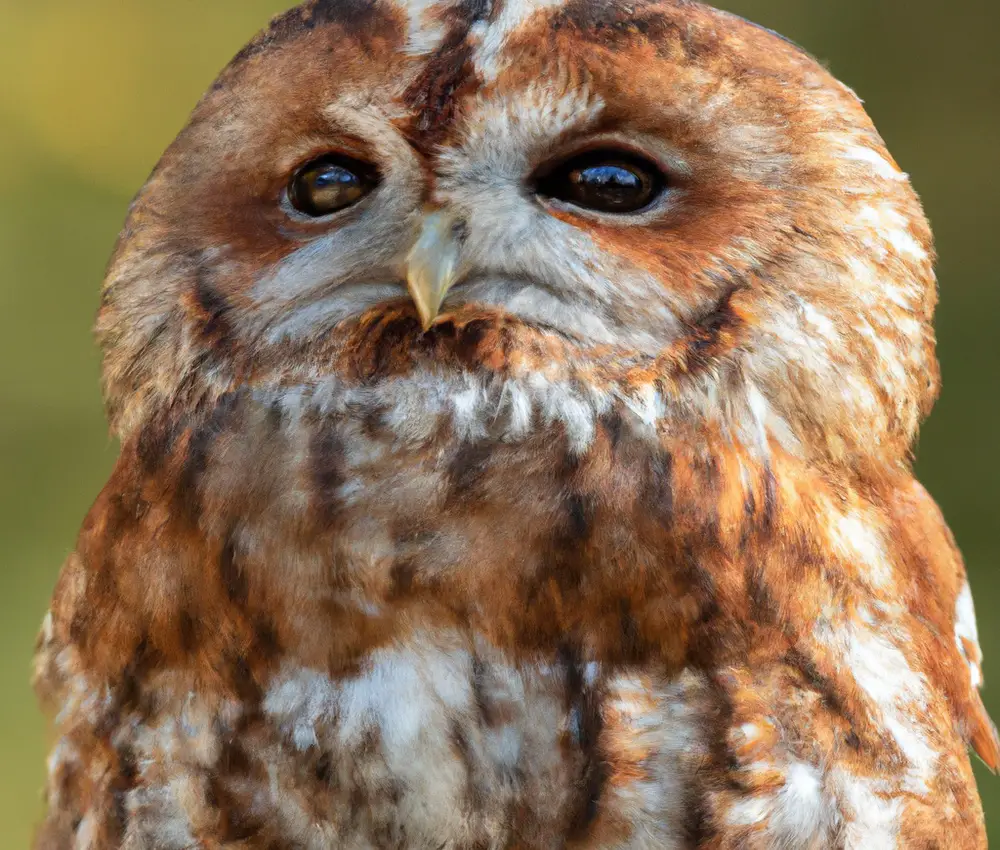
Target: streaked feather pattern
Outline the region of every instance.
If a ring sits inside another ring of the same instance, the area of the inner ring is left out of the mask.
[[[996,770],[1000,749],[980,699],[981,655],[963,562],[936,505],[911,475],[910,448],[939,388],[931,323],[936,297],[931,236],[917,199],[853,94],[798,48],[742,20],[691,2],[313,0],[277,19],[222,74],[136,200],[108,272],[98,323],[109,415],[123,451],[64,568],[38,645],[37,688],[58,712],[40,848],[581,848],[831,848],[986,847],[967,745]],[[526,182],[537,167],[586,143],[642,149],[671,175],[661,205],[619,221],[537,201]],[[290,214],[282,191],[295,167],[330,149],[376,163],[383,183],[357,207],[326,221]],[[426,332],[407,291],[407,263],[428,214],[459,222],[448,266],[456,281]]]

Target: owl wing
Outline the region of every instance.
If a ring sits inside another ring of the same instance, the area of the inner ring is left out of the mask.
[[[890,506],[897,532],[911,563],[914,593],[911,606],[940,633],[945,645],[952,643],[961,663],[951,663],[955,656],[944,658],[931,671],[948,697],[957,725],[966,741],[994,773],[1000,768],[1000,739],[978,692],[983,682],[982,662],[983,655],[979,642],[972,596],[962,556],[938,506],[922,485],[913,480],[911,486],[897,490],[895,500]]]

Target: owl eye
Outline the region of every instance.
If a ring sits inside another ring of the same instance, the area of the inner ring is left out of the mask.
[[[378,174],[373,166],[342,155],[328,155],[304,165],[294,174],[289,184],[288,193],[289,200],[294,208],[311,217],[320,217],[328,215],[352,205],[369,193],[378,183]]]
[[[663,174],[654,164],[632,154],[619,151],[591,151],[562,163],[538,179],[536,192],[542,197],[555,199],[589,210],[610,213],[628,213],[638,211],[650,205],[661,192],[666,182]]]

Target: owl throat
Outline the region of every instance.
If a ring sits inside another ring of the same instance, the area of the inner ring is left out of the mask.
[[[746,800],[772,804],[774,829],[784,828],[785,788],[820,788],[820,765],[837,763],[838,792],[816,792],[816,817],[788,840],[833,839],[840,801],[889,793],[916,799],[934,782],[955,726],[911,709],[925,702],[929,675],[895,635],[954,654],[949,613],[888,605],[902,579],[925,582],[934,568],[913,559],[913,542],[846,479],[818,475],[759,431],[713,426],[669,405],[656,381],[586,385],[559,371],[446,370],[421,364],[360,382],[344,372],[307,384],[242,386],[178,417],[165,410],[129,440],[61,578],[38,658],[41,686],[72,702],[63,743],[52,759],[54,793],[113,845],[124,834],[209,841],[296,836],[304,823],[319,824],[339,844],[367,846],[603,846],[629,835],[652,835],[667,848],[726,834]],[[860,814],[917,828],[931,817],[917,802],[905,813],[887,803],[887,810]],[[943,686],[961,694],[968,666],[958,659]],[[99,753],[109,768],[96,779],[78,769]],[[884,735],[884,716],[899,740]]]
[[[667,847],[726,833],[746,794],[780,814],[785,787],[819,787],[821,765],[850,761],[837,780],[842,798],[921,794],[944,775],[940,753],[954,747],[952,719],[925,712],[930,685],[961,696],[978,659],[958,655],[952,611],[917,601],[940,596],[940,570],[908,527],[914,504],[894,508],[895,494],[913,492],[909,475],[871,481],[806,462],[774,434],[764,397],[738,373],[704,367],[697,357],[725,338],[721,321],[655,361],[608,348],[587,359],[563,339],[483,316],[445,323],[425,335],[410,317],[381,314],[360,327],[350,346],[312,347],[293,373],[261,364],[247,379],[206,388],[150,416],[132,433],[63,573],[38,657],[40,686],[72,707],[50,786],[87,819],[111,836],[143,830],[201,840],[296,835],[297,823],[320,823],[341,845],[370,846],[489,846],[522,846],[607,846],[616,836],[650,834]],[[817,793],[817,815],[807,838],[834,834],[839,797]],[[955,703],[987,754],[993,736],[979,707]],[[955,663],[930,669],[904,651],[913,643]],[[99,751],[110,766],[97,780],[78,770]],[[865,817],[907,819],[889,804]]]

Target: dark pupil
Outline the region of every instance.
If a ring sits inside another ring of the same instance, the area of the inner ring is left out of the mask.
[[[370,189],[369,182],[362,175],[340,164],[327,162],[313,165],[300,172],[293,181],[290,188],[290,200],[295,207],[308,215],[317,216],[326,215],[357,202]]]
[[[569,176],[578,198],[584,205],[610,209],[631,208],[644,193],[643,181],[638,174],[622,166],[606,164],[593,166],[571,172]]]
[[[542,179],[538,185],[539,194],[565,201],[582,208],[605,212],[620,213],[637,211],[649,205],[663,184],[663,179],[658,169],[650,163],[634,162],[611,153],[588,154],[566,164]]]
[[[352,203],[360,197],[362,191],[359,176],[341,166],[335,165],[325,165],[312,170],[305,175],[308,200],[318,212],[330,212]]]
[[[330,166],[316,172],[313,182],[313,191],[320,191],[346,189],[358,185],[359,181],[356,175],[339,166]]]

